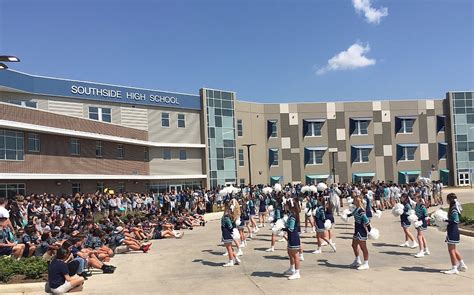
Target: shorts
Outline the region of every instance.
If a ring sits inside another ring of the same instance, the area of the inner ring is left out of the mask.
[[[449,244],[459,244],[460,242],[460,235],[459,230],[456,224],[448,224],[446,240],[444,241]]]
[[[13,251],[13,247],[0,247],[0,256],[9,256],[11,255]]]
[[[59,294],[66,293],[73,288],[72,284],[70,282],[66,281],[64,281],[66,282],[62,285],[56,288],[51,288],[51,292],[54,294]]]
[[[367,232],[365,229],[366,228],[356,228],[352,239],[362,241],[366,241],[368,237]]]
[[[163,238],[160,231],[156,231],[158,232],[155,232],[155,234],[153,238],[156,239],[162,239]]]

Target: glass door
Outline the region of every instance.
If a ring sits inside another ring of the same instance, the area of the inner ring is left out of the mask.
[[[470,185],[470,176],[468,172],[459,172],[458,175],[458,182],[459,186],[466,186]]]

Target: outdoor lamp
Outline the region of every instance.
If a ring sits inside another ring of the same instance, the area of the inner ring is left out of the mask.
[[[0,61],[5,62],[20,62],[20,59],[18,57],[14,56],[0,56]]]
[[[8,66],[2,63],[0,63],[0,70],[4,70],[8,69]]]

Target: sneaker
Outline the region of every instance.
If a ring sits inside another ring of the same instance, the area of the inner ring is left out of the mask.
[[[368,270],[370,268],[368,264],[364,264],[360,265],[357,269],[358,270]]]
[[[452,269],[451,269],[447,271],[443,271],[443,273],[450,275],[453,274],[457,274],[459,273],[458,269],[454,268]]]
[[[104,274],[113,274],[115,270],[116,269],[114,269],[107,265],[105,265],[102,270]]]
[[[335,251],[333,252],[336,252],[336,247],[335,243],[330,243],[331,248]]]
[[[283,274],[286,276],[290,276],[296,273],[295,272],[295,271],[290,268],[291,269],[286,270]]]
[[[468,268],[466,264],[463,263],[458,266],[458,270],[462,272],[465,272]]]
[[[318,249],[312,252],[314,254],[318,254],[322,253],[321,249]]]
[[[409,246],[409,242],[407,241],[399,245],[401,247],[408,247]]]
[[[222,266],[225,267],[230,267],[234,266],[234,261],[230,261],[226,263]]]
[[[420,258],[425,256],[425,255],[424,251],[421,251],[419,252],[415,255],[413,255],[417,258]]]
[[[324,240],[321,244],[321,246],[325,246],[329,244],[325,241]]]
[[[277,241],[279,242],[284,242],[287,240],[284,238],[282,238]]]
[[[409,247],[413,249],[418,247],[419,245],[419,244],[415,242]]]
[[[300,254],[300,261],[304,261],[304,255],[302,254]]]
[[[258,233],[259,229],[257,226],[254,231],[255,234]]]
[[[270,249],[266,249],[265,252],[274,252],[274,248],[268,248]]]
[[[221,255],[223,256],[228,256],[228,252],[226,250],[226,252]]]
[[[237,256],[234,261],[234,265],[240,265],[241,261]]]
[[[291,280],[300,279],[300,274],[295,272],[295,273],[288,277],[288,280]]]
[[[359,267],[361,264],[359,261],[355,260],[349,265],[349,267],[354,268]]]
[[[430,255],[430,252],[428,248],[427,247],[424,251],[425,256],[426,255]]]
[[[243,256],[243,253],[241,249],[239,249],[237,253],[237,256]]]

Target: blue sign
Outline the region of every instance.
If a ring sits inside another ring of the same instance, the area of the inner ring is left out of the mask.
[[[0,71],[0,86],[18,90],[33,94],[75,98],[80,99],[139,105],[155,106],[188,109],[201,110],[201,100],[199,95],[184,94],[143,89],[103,84],[52,78],[31,75],[9,70]]]

